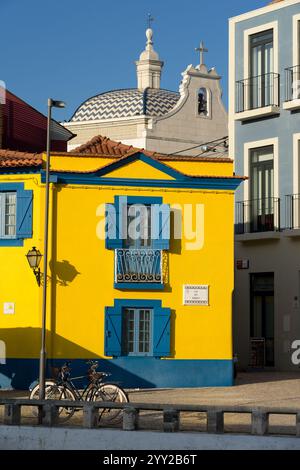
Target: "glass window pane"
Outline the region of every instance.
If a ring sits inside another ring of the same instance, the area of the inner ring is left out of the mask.
[[[148,353],[149,353],[150,349],[150,319],[151,317],[150,310],[140,310],[139,329],[139,352]]]
[[[16,193],[0,193],[0,234],[2,237],[14,237],[16,234]]]

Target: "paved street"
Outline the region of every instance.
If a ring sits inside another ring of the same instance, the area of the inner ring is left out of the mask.
[[[242,373],[238,376],[235,387],[219,388],[151,390],[133,390],[129,392],[129,398],[133,402],[179,404],[242,405],[294,407],[300,409],[300,373],[285,373],[260,372],[256,373]],[[206,416],[202,413],[181,413],[181,430],[186,431],[206,431]],[[225,431],[238,432],[250,432],[250,415],[238,414],[225,414]],[[270,416],[270,433],[293,434],[293,429],[295,425],[295,417],[283,416]],[[162,414],[158,412],[141,412],[139,424],[140,428],[158,430],[162,428]],[[25,392],[8,391],[0,391],[0,397],[26,397]],[[34,424],[34,419],[31,414],[31,408],[24,409],[23,418],[24,424]],[[66,425],[79,426],[82,418],[81,413],[77,413]],[[0,420],[3,415],[3,410],[0,406]]]

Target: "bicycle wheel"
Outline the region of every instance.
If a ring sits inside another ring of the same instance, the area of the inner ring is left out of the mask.
[[[107,383],[98,387],[93,394],[92,399],[94,401],[100,401],[120,403],[126,403],[129,401],[126,393],[123,389],[116,385]],[[121,421],[123,409],[104,409],[99,408],[99,423],[104,424],[112,422],[116,423]]]
[[[62,400],[75,401],[76,398],[72,390],[65,386],[61,385],[57,385],[55,381],[50,380],[45,382],[45,400]],[[59,412],[59,421],[64,422],[71,418],[75,412],[75,408],[63,407],[59,407],[58,414]],[[39,383],[32,390],[29,399],[39,399]],[[38,416],[38,411],[37,407],[32,406],[32,412],[34,416]]]

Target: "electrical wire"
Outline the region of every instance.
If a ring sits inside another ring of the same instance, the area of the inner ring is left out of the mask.
[[[184,152],[195,149],[196,148],[204,146],[218,142],[226,141],[228,138],[228,136],[227,136],[207,142],[196,145],[195,146],[180,150],[176,152],[172,152],[166,155],[167,156],[173,156],[178,154]],[[204,152],[206,152],[205,150]]]

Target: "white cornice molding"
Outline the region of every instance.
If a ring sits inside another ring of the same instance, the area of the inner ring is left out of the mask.
[[[236,16],[229,19],[229,23],[236,23],[238,22],[247,20],[261,15],[294,5],[300,3],[300,0],[284,0],[281,2],[267,5],[267,6]]]

